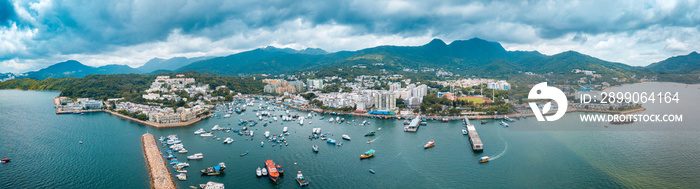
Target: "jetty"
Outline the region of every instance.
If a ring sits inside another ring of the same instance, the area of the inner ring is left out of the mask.
[[[147,133],[147,134],[142,135],[142,146],[148,169],[149,169],[151,181],[151,188],[158,189],[176,189],[175,183],[174,183],[172,175],[167,167],[156,142],[155,137],[151,134]]]
[[[475,128],[475,126],[470,123],[468,118],[466,116],[464,119],[464,123],[467,129],[468,134],[471,145],[474,152],[482,152],[483,150],[483,144]]]
[[[412,119],[410,123],[404,127],[404,131],[407,132],[417,132],[418,127],[419,128],[421,120],[421,116],[419,115]]]

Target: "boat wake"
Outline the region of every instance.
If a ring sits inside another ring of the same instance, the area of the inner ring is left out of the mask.
[[[401,154],[401,152],[395,156],[396,157],[400,156]]]
[[[505,143],[505,147],[503,151],[499,154],[492,157],[491,157],[489,161],[498,159],[499,158],[505,154],[507,152],[508,148],[508,144],[502,136],[501,133],[501,131],[499,131],[498,134],[500,139]]]

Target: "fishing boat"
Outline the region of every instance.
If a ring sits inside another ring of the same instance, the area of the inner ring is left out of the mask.
[[[263,167],[262,170],[262,175],[267,176],[268,174],[267,168]]]
[[[268,170],[268,177],[273,181],[276,183],[279,181],[279,173],[276,168],[275,163],[274,164],[273,160],[266,160],[265,163]]]
[[[466,129],[462,129],[462,131],[463,135],[467,135],[468,133],[467,129],[465,128]]]
[[[259,177],[263,176],[262,175],[262,170],[259,166],[256,170],[256,175]]]
[[[361,159],[365,159],[368,158],[373,157],[373,156],[375,152],[372,148],[371,150],[370,150],[366,152],[361,155],[360,156]]]
[[[213,167],[209,167],[200,171],[204,175],[213,176],[221,174],[225,169],[226,167],[224,163],[222,162],[219,163],[219,164]]]
[[[368,133],[363,136],[374,136],[375,135],[375,131],[372,131]]]
[[[181,173],[177,175],[177,177],[180,181],[184,181],[188,178],[187,177],[185,173]]]
[[[351,138],[347,135],[343,134],[345,135],[342,135],[342,138],[346,140],[351,140]]]
[[[261,141],[261,142],[260,146],[263,147],[264,146],[264,142]]]
[[[283,175],[284,174],[284,170],[281,165],[277,164],[276,167],[276,169],[280,175]]]
[[[224,184],[210,181],[205,184],[199,184],[200,188],[205,189],[223,189],[225,188]]]
[[[482,163],[487,162],[491,159],[487,156],[482,156],[484,157],[479,158],[479,162]]]
[[[288,127],[284,127],[283,130],[284,133],[287,133],[288,131]]]
[[[328,138],[327,143],[333,144],[336,144],[336,141],[333,139],[329,139]]]
[[[307,186],[309,183],[306,179],[301,172],[302,171],[298,171],[296,179],[300,186]]]
[[[247,155],[249,152],[247,149],[246,152],[240,155],[241,157]]]
[[[501,125],[505,127],[509,127],[510,126],[506,123],[502,121],[501,120],[500,125]]]
[[[197,153],[189,156],[187,156],[187,158],[192,160],[199,159],[203,159],[203,154],[201,153]]]
[[[235,141],[230,137],[228,137],[222,142],[225,144],[229,144]]]
[[[373,169],[369,169],[369,172],[373,174],[375,174],[375,171]]]
[[[201,128],[194,132],[195,135],[199,135],[205,133],[206,131],[202,128]]]
[[[485,124],[489,122],[485,120],[483,120],[482,119],[481,124]]]
[[[430,148],[434,146],[434,141],[430,140],[432,141],[429,141],[426,145],[425,143],[424,148]]]
[[[10,162],[10,159],[9,158],[5,158],[1,160],[0,159],[0,163],[6,163]]]
[[[318,146],[317,145],[313,145],[312,148],[314,152],[318,153]]]

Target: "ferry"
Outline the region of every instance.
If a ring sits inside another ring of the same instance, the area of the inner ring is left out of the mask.
[[[309,183],[306,179],[301,172],[302,171],[298,171],[296,179],[300,186],[307,186]]]
[[[434,141],[430,140],[432,141],[429,141],[426,145],[425,143],[424,148],[430,148],[434,146]]]
[[[265,162],[268,172],[268,177],[273,181],[276,183],[279,181],[279,176],[280,176],[277,170],[274,162],[272,161],[274,160],[266,160]]]
[[[224,163],[222,162],[219,163],[219,164],[213,167],[211,167],[201,170],[201,173],[204,175],[213,176],[221,174],[225,169],[226,167]]]
[[[484,156],[480,158],[479,157],[479,162],[482,163],[488,162],[490,160],[488,156]]]
[[[501,120],[500,125],[501,125],[505,127],[509,127],[510,126],[506,123],[502,121]]]
[[[373,157],[373,156],[375,152],[372,148],[371,150],[370,150],[366,152],[361,155],[360,156],[361,159],[365,159],[368,158]]]

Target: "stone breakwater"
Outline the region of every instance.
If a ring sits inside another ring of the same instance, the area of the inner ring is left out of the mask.
[[[145,158],[147,162],[147,166],[150,173],[151,183],[151,188],[160,189],[175,189],[176,187],[170,172],[166,165],[159,148],[155,138],[152,134],[146,134],[142,135],[142,145]]]

